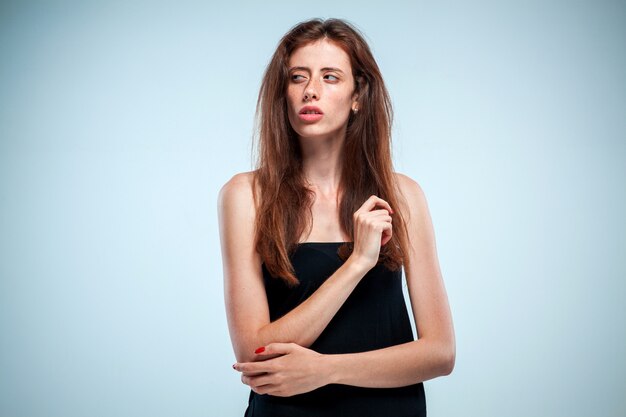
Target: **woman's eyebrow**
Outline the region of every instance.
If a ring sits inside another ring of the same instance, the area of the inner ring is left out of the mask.
[[[289,69],[289,71],[303,70],[308,72],[310,73],[311,71],[309,67],[301,66],[297,66]],[[335,67],[325,67],[320,69],[322,70],[320,71],[334,71],[342,73],[344,72],[340,69]]]

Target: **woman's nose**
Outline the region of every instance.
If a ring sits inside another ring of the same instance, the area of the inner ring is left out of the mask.
[[[314,99],[312,98],[319,99],[319,95],[317,86],[315,86],[313,81],[311,81],[307,86],[305,90],[304,97],[305,102],[306,101]]]

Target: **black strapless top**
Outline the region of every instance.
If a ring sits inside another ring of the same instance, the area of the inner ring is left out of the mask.
[[[415,340],[413,334],[403,294],[401,270],[392,271],[379,263],[365,275],[317,339],[309,348],[323,354],[355,353],[383,348]],[[423,382],[408,386],[395,388],[368,388],[337,384],[330,384],[307,393],[286,397],[257,394],[251,390],[245,417],[371,417],[426,417],[426,403]],[[342,242],[303,242],[298,245],[291,258],[295,273],[301,284],[293,288],[287,287],[282,280],[271,276],[263,263],[262,268],[271,321],[276,320],[296,307],[316,291],[343,263],[337,252]]]

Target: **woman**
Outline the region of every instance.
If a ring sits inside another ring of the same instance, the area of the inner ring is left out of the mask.
[[[434,234],[425,196],[417,183],[405,175],[393,172],[391,157],[391,105],[380,71],[362,35],[349,23],[336,19],[315,19],[297,24],[283,37],[266,70],[257,103],[260,148],[256,171],[236,174],[220,190],[218,209],[224,271],[225,297],[229,329],[237,361],[233,367],[251,389],[246,416],[360,416],[426,416],[423,381],[451,373],[455,360],[455,341],[451,315],[437,259]],[[404,268],[419,340],[414,339],[402,290],[400,267]]]

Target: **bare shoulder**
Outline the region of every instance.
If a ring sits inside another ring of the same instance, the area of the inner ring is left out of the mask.
[[[222,186],[219,192],[217,201],[218,205],[218,212],[220,215],[220,222],[224,219],[223,214],[230,213],[238,218],[235,222],[242,220],[241,216],[248,220],[252,221],[256,213],[255,206],[255,201],[253,195],[254,190],[253,185],[255,175],[255,171],[236,173]]]
[[[247,199],[252,200],[252,187],[254,176],[254,171],[244,172],[233,175],[220,189],[218,199],[220,206],[233,200],[237,202],[243,202]]]
[[[425,194],[419,183],[407,175],[400,173],[394,172],[398,189],[401,195],[401,200],[400,204],[404,204],[403,210],[408,213],[410,218],[414,214],[423,213],[427,211],[427,203]]]
[[[253,196],[253,189],[254,171],[235,174],[220,188],[218,199],[218,220],[223,253],[227,259],[231,254],[241,253],[248,254],[253,257],[255,217],[256,215],[255,204]]]
[[[421,186],[417,182],[407,175],[399,172],[394,172],[395,177],[398,184],[403,192],[407,192],[411,194],[420,193],[422,192]]]

